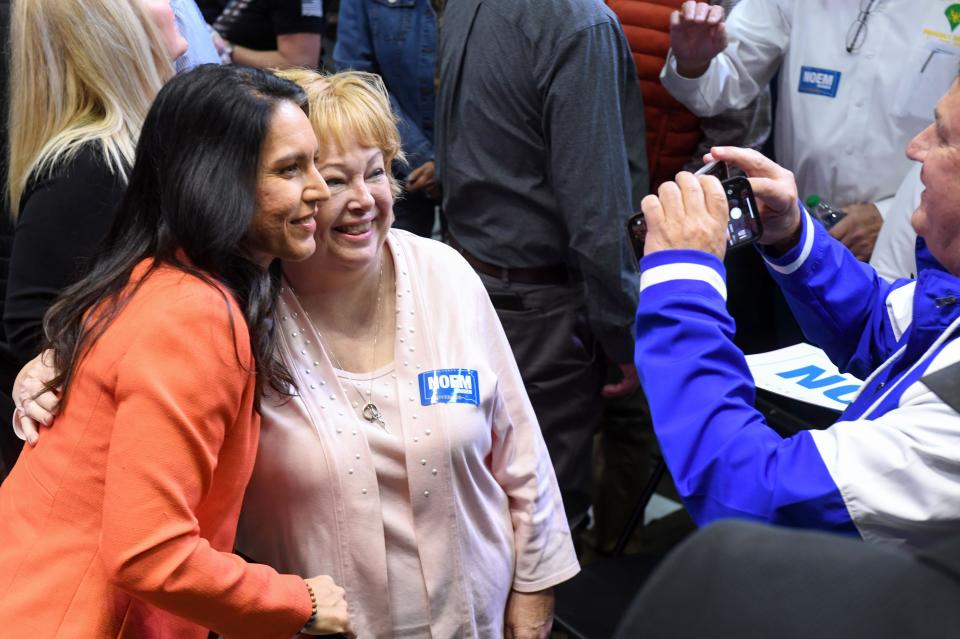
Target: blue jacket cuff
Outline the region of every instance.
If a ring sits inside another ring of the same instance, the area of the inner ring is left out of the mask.
[[[641,272],[661,265],[681,263],[696,264],[709,267],[717,271],[723,277],[725,273],[722,260],[711,254],[703,251],[691,249],[670,249],[657,252],[643,257],[640,263]]]
[[[799,269],[805,262],[810,255],[816,230],[814,220],[800,202],[801,216],[801,236],[796,245],[780,256],[773,256],[766,252],[762,246],[757,245],[766,262],[776,271],[782,274],[787,275]]]
[[[727,295],[724,266],[720,259],[706,252],[688,249],[676,249],[657,252],[643,258],[641,265],[640,291],[642,296],[646,288],[669,282],[693,282],[705,284],[714,290],[725,300]]]

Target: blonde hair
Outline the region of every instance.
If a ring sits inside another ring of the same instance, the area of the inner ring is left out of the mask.
[[[9,156],[7,191],[14,219],[18,215],[20,200],[31,176],[45,176],[59,164],[70,159],[87,142],[95,141],[109,170],[125,179],[134,157],[137,138],[150,105],[162,85],[174,72],[159,31],[145,14],[137,0],[19,0],[13,3],[10,29]]]
[[[395,195],[399,194],[400,188],[393,176],[391,168],[393,161],[405,162],[396,117],[392,110],[388,93],[380,76],[366,72],[346,71],[330,74],[323,74],[306,69],[295,68],[276,71],[277,75],[301,86],[308,96],[309,117],[321,147],[335,145],[341,150],[346,147],[348,142],[379,149],[383,154],[384,162]]]

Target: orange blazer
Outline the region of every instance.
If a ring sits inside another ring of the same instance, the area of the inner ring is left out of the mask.
[[[227,293],[171,267],[162,267],[145,277],[146,263],[139,265],[130,281],[144,280],[121,313],[80,362],[63,411],[33,449],[27,446],[0,491],[0,636],[35,639],[56,638],[206,639],[209,628],[227,637],[288,639],[306,622],[312,608],[306,587],[300,577],[279,574],[269,567],[247,563],[231,553],[243,493],[251,473],[258,443],[259,421],[253,407],[255,389],[252,358],[245,321],[234,300]]]

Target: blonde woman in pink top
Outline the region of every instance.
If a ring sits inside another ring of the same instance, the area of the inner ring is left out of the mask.
[[[347,591],[352,625],[360,637],[548,637],[552,621],[553,587],[579,571],[552,465],[508,343],[482,284],[467,263],[447,245],[390,228],[396,185],[390,173],[391,162],[402,154],[386,91],[376,76],[352,72],[323,76],[303,70],[282,73],[305,88],[321,150],[320,171],[332,194],[318,215],[317,250],[312,259],[283,265],[285,281],[278,310],[282,333],[281,356],[293,372],[300,395],[287,402],[263,401],[260,453],[246,497],[237,543],[243,552],[278,569],[305,574],[328,574]]]

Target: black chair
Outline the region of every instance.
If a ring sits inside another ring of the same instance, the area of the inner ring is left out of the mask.
[[[647,507],[666,471],[666,462],[661,457],[654,468],[650,477],[639,494],[629,518],[618,539],[613,553],[606,557],[599,557],[584,567],[578,575],[555,588],[556,598],[554,628],[565,633],[575,639],[605,639],[612,636],[621,618],[626,612],[636,593],[661,559],[661,555],[623,555],[624,551],[632,535],[642,521]]]

